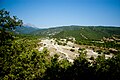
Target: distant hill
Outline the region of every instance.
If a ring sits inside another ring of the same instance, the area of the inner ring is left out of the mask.
[[[109,37],[117,35],[120,35],[120,27],[103,26],[72,26],[74,25],[70,26],[65,26],[50,28],[46,29],[42,29],[36,28],[28,25],[24,25],[26,26],[18,27],[16,28],[15,32],[21,34],[29,34],[41,36],[46,37],[60,38],[64,38],[73,37],[77,40],[99,40],[103,38],[104,37]]]
[[[19,34],[29,34],[33,32],[34,31],[38,30],[40,28],[36,28],[31,26],[24,25],[26,26],[20,26],[22,27],[18,26],[16,27],[15,32]]]
[[[57,34],[63,31],[72,30],[77,30],[81,28],[81,26],[62,26],[60,27],[56,27],[45,29],[41,29],[33,32],[32,34],[37,35],[48,36],[52,36]]]
[[[53,28],[43,29],[31,32],[33,33],[31,34],[43,36],[46,37],[50,36],[49,37],[59,38],[74,37],[78,40],[84,39],[99,40],[103,38],[104,37],[110,37],[116,35],[120,35],[120,27],[116,27],[104,26],[64,26],[60,27],[57,27]]]
[[[76,30],[65,30],[53,36],[56,37],[60,38],[63,37],[61,38],[70,37],[74,37],[78,40],[83,39],[88,39],[95,40],[102,39],[104,37],[110,37],[114,35],[120,35],[120,28],[116,27],[81,27],[80,29]]]

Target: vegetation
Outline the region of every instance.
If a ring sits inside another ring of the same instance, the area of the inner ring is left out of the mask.
[[[47,69],[46,75],[45,75],[43,79],[45,78],[46,79],[54,80],[53,79],[57,80],[55,79],[60,80],[102,80],[100,79],[107,80],[119,80],[120,78],[120,65],[119,67],[120,61],[120,55],[118,55],[110,59],[107,59],[107,60],[103,57],[105,56],[101,56],[99,57],[95,60],[92,58],[90,59],[94,60],[94,62],[91,63],[86,59],[82,56],[81,56],[76,59],[75,60],[73,65],[69,65],[66,70],[65,68],[64,68],[60,66],[59,62],[56,63],[57,65],[53,67],[53,66]],[[67,63],[68,65],[68,62]]]
[[[74,52],[75,50],[74,49],[70,49],[70,51]]]
[[[38,30],[40,28],[35,28],[31,26],[27,25],[24,26],[24,24],[22,27],[18,27],[20,26],[16,27],[15,32],[17,34],[29,34],[33,32]]]
[[[80,56],[73,61],[75,62],[71,63],[66,59],[60,60],[57,58],[60,56],[56,55],[54,57],[50,57],[49,55],[49,51],[46,48],[42,49],[44,50],[40,52],[35,48],[39,47],[39,44],[36,43],[40,42],[40,41],[38,36],[24,35],[15,35],[12,31],[16,26],[20,26],[22,23],[22,21],[14,17],[12,19],[9,15],[9,12],[5,11],[6,10],[1,10],[0,13],[0,45],[1,43],[0,50],[0,79],[3,80],[47,80],[86,80],[84,79],[91,80],[120,80],[120,53],[118,53],[114,56],[111,58],[107,59],[106,60],[104,55],[99,57],[95,59],[92,56],[91,58],[92,62],[89,62],[85,57],[86,52],[83,51],[85,50],[80,48],[79,50]],[[80,51],[81,49],[82,51],[81,53]]]
[[[8,12],[3,9],[1,10],[0,11],[0,45],[5,45],[9,43],[9,42],[13,40],[13,36],[12,35],[11,30],[15,29],[16,26],[21,26],[22,24],[22,20],[20,20],[15,16],[11,17],[9,16],[9,12]]]
[[[94,40],[93,41],[92,40],[79,40],[79,41],[76,41],[77,44],[79,44],[79,45],[89,45],[90,46],[104,47],[104,48],[114,48],[119,50],[120,49],[120,44],[118,44],[118,42],[115,41],[112,41],[112,42],[101,42],[100,40],[99,42],[95,42]],[[94,42],[93,42],[94,41]]]
[[[119,35],[120,33],[120,28],[118,27],[105,27],[104,26],[102,27],[103,26],[99,27],[95,26],[97,27],[92,26],[88,27],[87,26],[81,27],[83,26],[78,26],[78,28],[74,27],[75,28],[68,30],[70,29],[66,30],[63,30],[59,33],[52,36],[54,37],[57,38],[62,38],[73,37],[78,41],[82,39],[83,40],[100,40],[104,37],[110,37],[114,35]],[[64,27],[62,28],[64,29]],[[69,29],[69,26],[68,27]]]

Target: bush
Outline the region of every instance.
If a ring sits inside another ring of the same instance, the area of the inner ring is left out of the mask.
[[[92,56],[91,55],[90,60],[94,60],[94,57]]]
[[[70,51],[74,52],[75,50],[74,49],[70,49]]]

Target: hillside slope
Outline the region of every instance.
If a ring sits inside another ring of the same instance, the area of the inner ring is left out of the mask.
[[[38,30],[31,33],[31,34],[38,35],[46,37],[62,38],[73,37],[74,37],[78,40],[84,39],[95,40],[99,40],[103,38],[104,37],[110,37],[116,35],[120,35],[120,27],[112,27],[98,26],[61,26],[63,27],[59,27],[44,29]]]
[[[29,26],[23,26],[19,27],[20,26],[16,27],[15,32],[19,34],[29,34],[33,32],[34,31],[38,30],[38,28],[36,28]]]
[[[81,27],[80,29],[76,30],[63,30],[63,31],[59,33],[54,35],[53,37],[59,38],[74,37],[78,40],[83,39],[88,39],[95,40],[102,39],[104,37],[110,37],[116,35],[120,35],[120,28],[118,27]]]

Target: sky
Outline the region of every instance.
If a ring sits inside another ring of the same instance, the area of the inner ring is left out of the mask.
[[[20,19],[23,20],[24,24],[34,25],[35,26],[41,28],[55,27],[62,26],[72,25],[89,26],[119,26],[120,28],[120,0],[0,0],[0,9],[6,8],[4,9],[8,11],[9,11],[11,16],[16,16]]]

